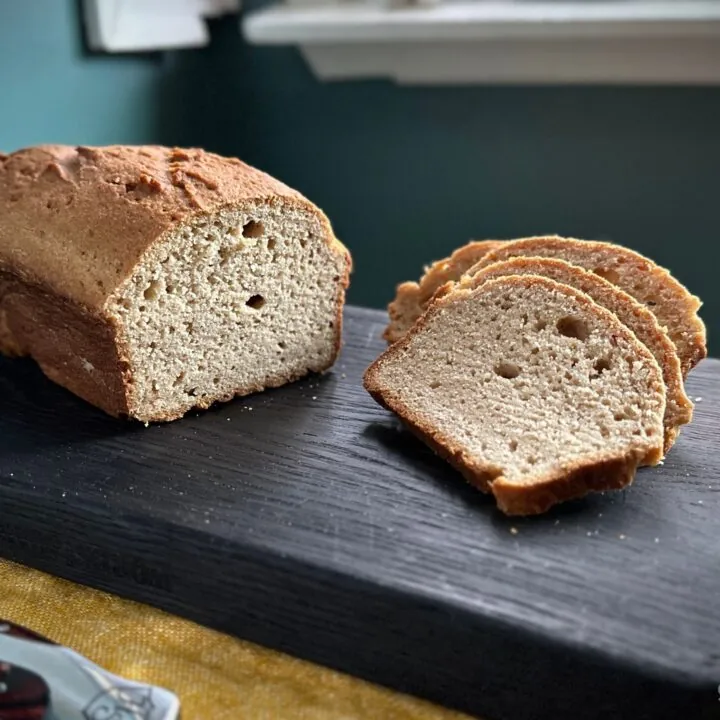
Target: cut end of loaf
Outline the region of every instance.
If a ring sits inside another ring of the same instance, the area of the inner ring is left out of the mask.
[[[323,217],[302,206],[274,202],[229,209],[180,227],[150,249],[131,277],[107,303],[106,311],[115,321],[125,356],[129,415],[145,422],[177,419],[192,408],[206,408],[215,402],[277,386],[328,368],[334,362],[340,347],[342,308],[349,269],[349,256],[333,238]]]
[[[654,464],[662,457],[665,393],[660,369],[649,351],[610,313],[579,292],[545,278],[512,276],[489,281],[474,290],[456,290],[437,300],[404,339],[387,350],[367,371],[364,385],[377,400],[403,418],[410,427],[477,486],[496,495],[500,508],[508,514],[531,514],[543,511],[554,503],[595,490],[622,487],[630,482],[638,463]]]

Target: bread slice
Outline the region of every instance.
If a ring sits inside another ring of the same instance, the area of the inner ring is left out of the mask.
[[[419,282],[404,282],[397,286],[395,299],[388,305],[389,323],[382,336],[390,343],[395,342],[403,336],[422,314],[436,290],[449,281],[456,281],[471,267],[477,263],[485,254],[499,246],[502,242],[491,240],[473,241],[454,251],[451,256],[435,262],[427,269]]]
[[[509,242],[486,254],[469,272],[499,261],[521,256],[552,257],[563,259],[573,264],[584,267],[616,285],[646,306],[655,314],[661,326],[665,327],[677,350],[684,377],[702,359],[707,355],[705,326],[697,314],[701,302],[663,268],[638,253],[611,243],[588,241],[553,236],[527,238]]]
[[[674,346],[652,312],[617,287],[595,274],[561,260],[549,258],[520,257],[507,261],[502,261],[477,270],[474,275],[462,281],[462,286],[472,288],[494,278],[510,275],[536,275],[546,277],[575,288],[585,293],[598,304],[614,313],[652,353],[661,368],[666,388],[666,404],[664,420],[665,434],[664,452],[668,452],[676,440],[680,426],[691,422],[693,405],[685,393],[679,360]]]
[[[656,464],[662,456],[665,391],[661,370],[651,353],[616,316],[579,291],[541,276],[505,276],[485,282],[475,289],[457,288],[433,301],[427,311],[403,339],[386,350],[365,372],[365,387],[379,403],[396,413],[428,444],[461,472],[472,484],[494,495],[501,510],[508,514],[527,515],[543,512],[554,504],[593,491],[626,487],[632,480],[638,464]]]
[[[103,148],[48,146],[20,150],[0,160],[0,351],[32,356],[49,377],[109,413],[145,421],[170,421],[197,407],[282,384],[331,366],[339,352],[343,304],[350,264],[348,251],[336,240],[325,214],[298,193],[245,163],[198,150],[117,146]]]

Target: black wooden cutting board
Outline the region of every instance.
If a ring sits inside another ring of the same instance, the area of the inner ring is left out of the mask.
[[[690,376],[689,393],[698,399],[696,416],[662,466],[641,471],[631,489],[574,502],[539,518],[507,519],[369,398],[361,387],[361,373],[382,349],[383,313],[350,308],[346,314],[346,348],[333,373],[218,407],[171,424],[147,427],[112,420],[47,381],[30,361],[0,361],[0,555],[50,572],[158,606],[216,628],[411,693],[494,720],[717,717],[720,664],[720,362],[708,359]]]

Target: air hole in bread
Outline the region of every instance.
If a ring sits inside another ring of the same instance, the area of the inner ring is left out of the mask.
[[[600,429],[601,436],[605,438],[609,437],[610,433],[610,432],[607,426],[601,424]]]
[[[159,292],[160,284],[158,280],[153,280],[148,287],[144,291],[143,295],[146,300],[153,300],[157,299]]]
[[[606,280],[614,284],[618,284],[620,277],[618,272],[610,268],[603,268],[599,267],[594,269],[594,273]]]
[[[180,372],[178,376],[176,378],[173,383],[173,386],[176,387],[180,385],[184,381],[185,377],[185,372]]]
[[[527,463],[532,466],[533,465],[537,464],[538,460],[535,456],[529,456],[526,460]]]
[[[594,363],[593,367],[595,371],[595,374],[591,374],[590,378],[596,377],[602,374],[605,370],[609,370],[611,366],[611,361],[607,358],[603,357],[597,359]]]
[[[518,444],[517,440],[513,439],[509,441],[509,448],[511,452],[515,452],[518,448]]]
[[[276,241],[274,238],[270,238],[267,242],[267,249],[271,251],[275,249],[276,245]]]
[[[636,419],[637,413],[632,407],[626,407],[621,411],[614,413],[614,420],[617,421],[628,420],[632,420]]]
[[[441,387],[441,382],[439,381],[432,381],[429,386],[431,390],[432,389],[437,389]]]
[[[258,221],[250,220],[243,226],[242,233],[243,237],[248,238],[257,238],[261,237],[264,233],[264,227],[262,223]]]
[[[246,302],[246,306],[247,306],[255,310],[258,310],[264,306],[265,300],[262,295],[257,294],[250,297]]]
[[[521,372],[521,368],[517,365],[511,362],[505,361],[501,361],[494,369],[496,374],[506,379],[512,379],[518,377]]]
[[[545,329],[547,325],[547,321],[543,319],[538,319],[535,324],[535,330],[539,332]]]
[[[646,305],[652,307],[656,306],[658,304],[656,299],[652,296],[650,298],[646,299]]]
[[[583,341],[589,336],[590,332],[587,324],[581,319],[571,316],[566,316],[559,319],[556,326],[559,333],[563,336],[578,339]]]

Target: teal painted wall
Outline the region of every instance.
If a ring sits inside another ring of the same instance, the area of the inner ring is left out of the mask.
[[[603,88],[399,87],[384,81],[318,84],[295,49],[248,47],[240,39],[236,17],[212,23],[213,45],[201,50],[142,56],[90,56],[83,54],[76,3],[71,0],[27,0],[0,3],[0,150],[41,142],[101,144],[114,142],[200,145],[245,159],[298,188],[324,208],[356,259],[350,301],[380,307],[392,296],[395,283],[418,275],[422,265],[473,237],[506,237],[551,232],[615,240],[647,253],[665,265],[705,300],[703,315],[710,329],[712,353],[720,356],[720,286],[715,280],[720,260],[720,88]]]
[[[139,143],[157,141],[164,136],[157,100],[166,92],[163,83],[169,62],[160,55],[136,57],[88,56],[83,54],[78,5],[72,0],[6,0],[0,3],[0,149],[7,151],[31,144],[54,142],[78,144]]]

